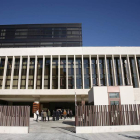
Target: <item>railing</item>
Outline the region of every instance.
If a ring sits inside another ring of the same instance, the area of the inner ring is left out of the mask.
[[[121,125],[140,125],[140,104],[133,104],[128,105],[94,105],[76,106],[76,126],[104,126]]]
[[[30,118],[30,106],[0,106],[0,126],[29,126]]]

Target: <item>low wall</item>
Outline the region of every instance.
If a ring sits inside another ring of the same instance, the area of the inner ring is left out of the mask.
[[[76,133],[100,133],[115,132],[119,132],[134,131],[140,131],[140,125],[125,125],[123,126],[89,126],[85,127],[87,126],[82,127],[80,126],[81,127],[76,127]]]
[[[7,133],[20,134],[27,134],[28,132],[28,127],[26,126],[0,126],[0,133]]]

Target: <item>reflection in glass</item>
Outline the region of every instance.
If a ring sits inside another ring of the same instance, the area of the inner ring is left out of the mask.
[[[133,57],[130,57],[129,59],[130,63],[131,75],[132,79],[133,87],[136,87],[134,88],[138,87],[138,81],[136,71],[136,67],[135,62]]]
[[[68,89],[74,89],[74,58],[68,58]]]
[[[83,88],[82,81],[82,59],[80,58],[76,58],[76,89],[82,89]]]
[[[66,89],[66,58],[61,58],[60,61],[60,89]]]
[[[4,72],[5,59],[3,58],[1,58],[0,63],[0,89],[2,89],[3,76]]]
[[[89,58],[84,58],[84,87],[85,89],[89,89],[90,87],[90,69]]]
[[[45,65],[44,78],[44,89],[50,89],[50,58],[45,58]]]
[[[140,78],[140,57],[137,57],[137,64],[139,76]]]
[[[6,77],[5,85],[5,89],[10,89],[10,84],[11,78],[12,64],[12,58],[8,58],[7,68]]]
[[[126,57],[122,57],[122,64],[123,68],[124,78],[125,85],[130,85],[130,80],[129,76],[128,65]]]
[[[112,58],[111,57],[107,57],[107,64],[108,78],[108,82],[109,86],[113,86],[114,85],[113,78],[113,65]]]
[[[20,88],[22,89],[26,89],[26,81],[27,67],[27,58],[22,58],[22,64],[21,77],[21,83]]]
[[[13,89],[18,89],[18,83],[19,73],[20,59],[19,58],[15,58],[14,70],[13,79]]]
[[[42,89],[42,70],[43,62],[43,58],[38,58],[37,61],[37,76],[36,89]]]
[[[119,93],[117,92],[113,92],[115,93],[109,93],[109,98],[119,98]]]
[[[121,68],[120,60],[119,57],[115,57],[114,60],[115,69],[116,75],[116,84],[119,85],[123,85],[122,82]]]
[[[58,58],[53,58],[52,63],[52,89],[58,89]]]
[[[99,62],[100,76],[100,82],[101,86],[106,86],[106,81],[105,68],[105,59],[103,58],[99,58]]]
[[[97,86],[97,62],[96,64],[97,60],[96,58],[91,58],[91,62],[92,72],[92,80],[93,86]]]
[[[28,89],[34,89],[34,79],[35,65],[35,58],[30,58],[29,70],[29,74],[28,85]]]
[[[119,105],[119,101],[110,101],[110,105]]]

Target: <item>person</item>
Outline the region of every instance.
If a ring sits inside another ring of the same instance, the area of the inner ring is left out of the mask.
[[[59,112],[60,111],[56,110],[56,120],[59,120]]]
[[[47,113],[48,119],[49,122],[49,117],[51,116],[49,108]]]
[[[44,110],[43,115],[43,121],[46,121],[47,114]]]
[[[61,115],[61,120],[63,116],[63,114],[62,109],[60,113]]]
[[[42,109],[41,116],[41,121],[43,121],[44,114]]]
[[[56,112],[53,110],[53,121],[55,121]]]
[[[70,112],[68,108],[67,113],[67,117],[69,117]]]
[[[64,115],[64,119],[66,119],[66,114],[67,116],[66,110],[64,110],[63,115]]]
[[[39,110],[36,111],[36,117],[37,115],[36,121],[38,122]]]
[[[72,115],[72,110],[70,110],[70,118],[72,118],[72,117],[73,113]]]

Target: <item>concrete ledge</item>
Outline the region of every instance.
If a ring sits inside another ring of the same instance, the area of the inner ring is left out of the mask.
[[[125,126],[122,125],[120,126],[90,126],[80,127],[76,127],[76,133],[100,133],[115,132],[119,132],[134,131],[140,131],[140,125],[123,125]]]
[[[18,126],[0,126],[0,133],[7,133],[20,134],[27,134],[28,132],[28,127],[25,126],[25,127],[20,126],[22,127]]]

